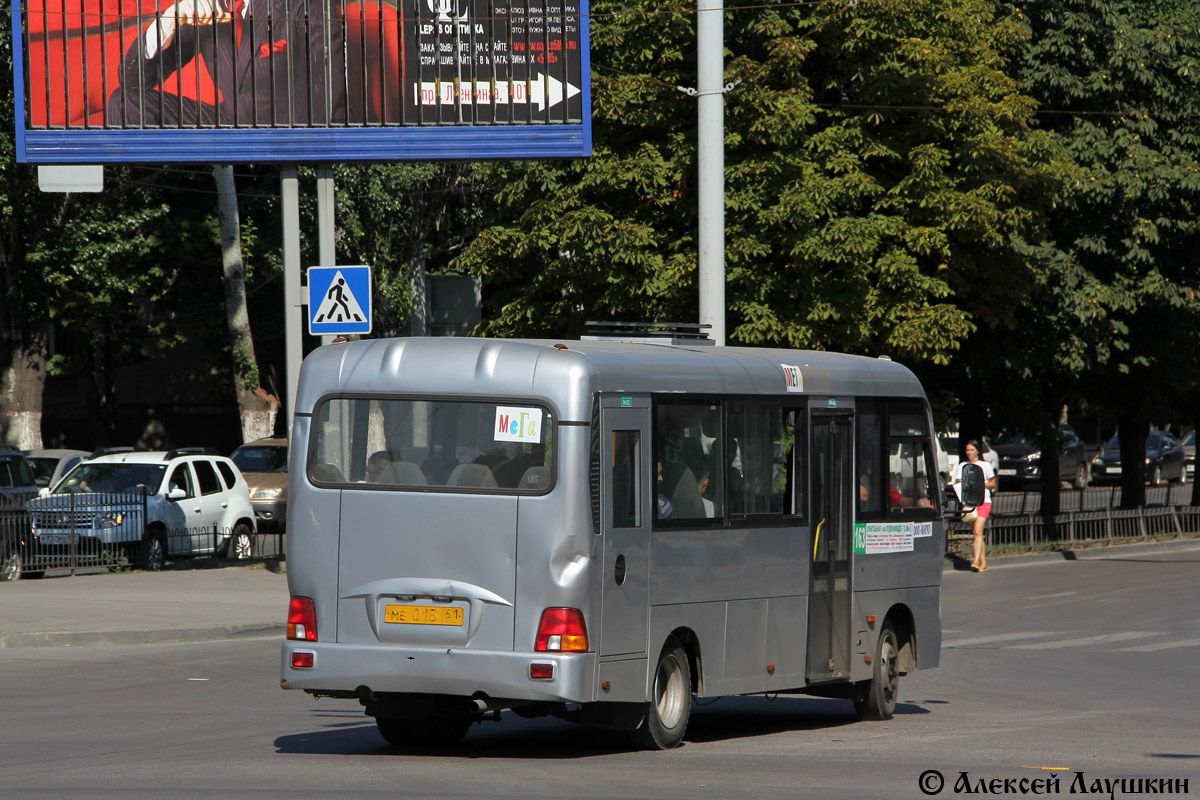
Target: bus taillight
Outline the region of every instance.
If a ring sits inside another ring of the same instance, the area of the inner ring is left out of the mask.
[[[287,639],[313,642],[318,641],[315,611],[315,606],[311,598],[295,596],[290,599],[287,623]]]
[[[588,638],[584,618],[581,611],[576,608],[545,608],[540,622],[535,645],[535,651],[549,651],[580,652],[588,650]]]

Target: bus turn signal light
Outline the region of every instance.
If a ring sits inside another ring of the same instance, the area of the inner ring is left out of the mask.
[[[315,611],[315,606],[311,598],[295,596],[290,600],[287,624],[287,639],[314,642],[318,641]]]
[[[576,608],[546,608],[541,618],[535,644],[535,651],[583,652],[589,649],[585,622],[581,611]]]

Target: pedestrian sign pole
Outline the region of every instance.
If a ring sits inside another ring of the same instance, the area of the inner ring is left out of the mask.
[[[371,285],[370,267],[366,266],[338,266],[334,267],[312,267],[307,270],[308,288],[308,328],[311,335],[336,335],[369,334],[372,328]]]

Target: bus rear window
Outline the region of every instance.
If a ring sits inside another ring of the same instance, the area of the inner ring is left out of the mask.
[[[308,460],[308,476],[316,484],[360,484],[374,488],[422,490],[443,489],[461,492],[544,493],[552,485],[553,416],[547,407],[522,401],[469,401],[361,398],[331,398],[321,404],[314,418],[313,447]]]

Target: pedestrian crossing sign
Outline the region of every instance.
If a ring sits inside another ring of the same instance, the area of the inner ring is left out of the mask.
[[[310,335],[330,335],[369,334],[372,328],[371,287],[370,266],[337,266],[333,267],[312,267],[307,270],[308,290],[308,327]]]

